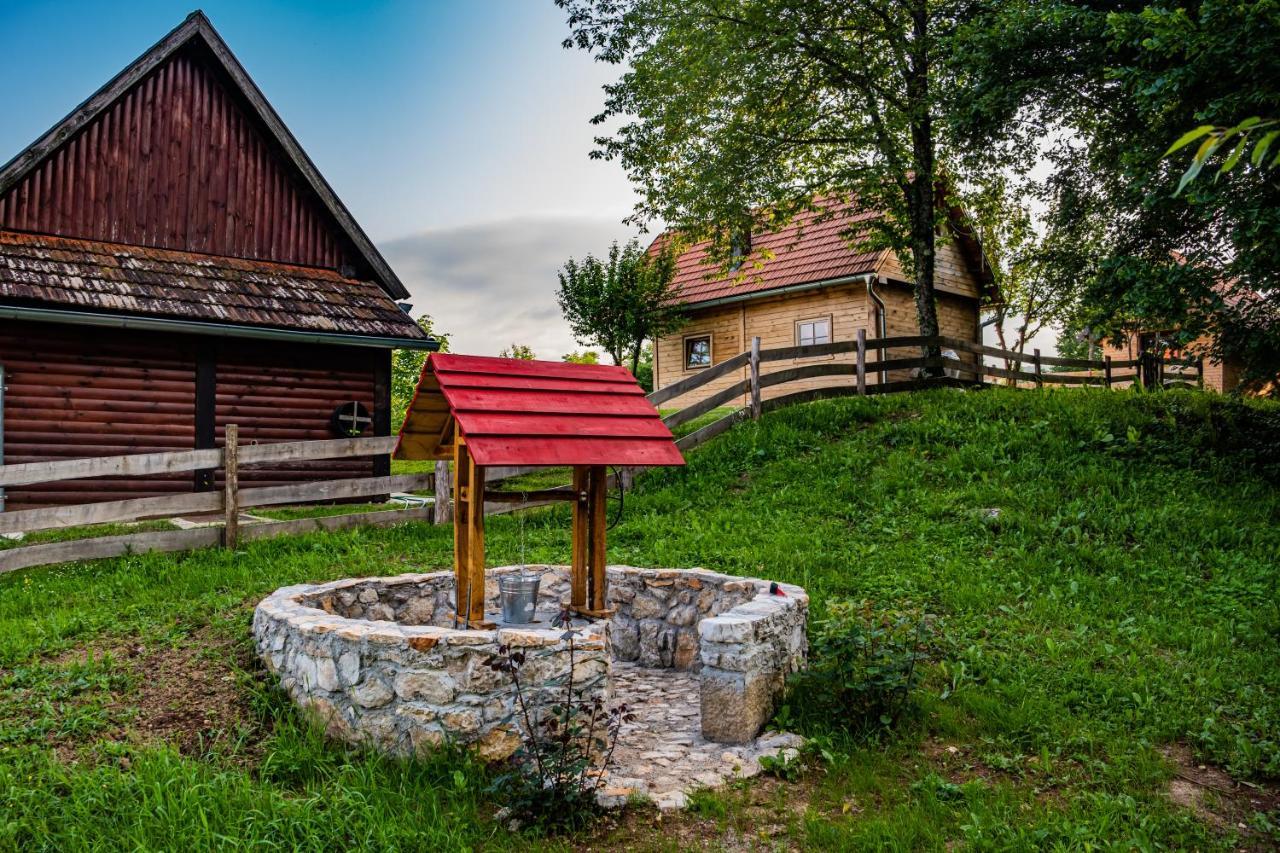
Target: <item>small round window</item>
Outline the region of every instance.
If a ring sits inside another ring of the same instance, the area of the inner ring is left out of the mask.
[[[342,437],[356,437],[367,433],[372,425],[372,418],[368,409],[364,404],[357,401],[352,401],[338,405],[331,415],[330,426],[333,434]]]

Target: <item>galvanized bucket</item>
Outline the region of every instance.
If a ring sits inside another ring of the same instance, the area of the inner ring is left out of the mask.
[[[527,624],[533,622],[537,603],[541,574],[512,573],[499,577],[499,589],[503,622],[510,624]]]

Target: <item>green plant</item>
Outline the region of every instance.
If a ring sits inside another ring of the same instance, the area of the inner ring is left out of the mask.
[[[606,708],[599,695],[586,695],[596,680],[581,682],[575,675],[575,664],[577,631],[571,627],[571,614],[565,609],[556,621],[566,629],[562,635],[568,650],[568,666],[565,675],[549,683],[562,689],[559,699],[542,712],[532,708],[520,674],[527,661],[526,652],[502,644],[488,663],[489,668],[509,675],[524,740],[508,771],[497,776],[490,790],[504,802],[503,815],[515,825],[549,833],[576,830],[586,825],[600,811],[597,794],[605,778],[622,724],[633,719],[625,703]],[[554,654],[548,650],[539,656]]]
[[[788,719],[805,726],[834,724],[857,733],[893,728],[912,700],[912,692],[921,680],[920,665],[927,655],[934,628],[930,620],[920,612],[897,609],[877,609],[872,602],[830,601],[826,617],[814,623],[810,635],[810,667],[792,676],[784,709]]]

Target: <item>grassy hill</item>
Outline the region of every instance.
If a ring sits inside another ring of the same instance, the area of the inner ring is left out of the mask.
[[[1159,847],[1270,847],[1280,838],[1274,781],[1280,777],[1280,488],[1280,412],[1184,392],[1144,396],[1124,392],[985,390],[828,401],[786,409],[739,427],[691,455],[689,467],[644,477],[609,539],[612,563],[706,567],[800,583],[813,595],[815,620],[836,600],[871,601],[877,609],[924,609],[938,626],[920,699],[892,734],[851,736],[837,719],[812,730],[826,755],[790,781],[760,780],[697,798],[690,814],[660,820],[640,809],[581,838],[541,842],[548,846],[683,849],[699,845],[855,848]],[[247,633],[252,604],[278,585],[346,576],[444,568],[450,563],[450,531],[411,525],[251,543],[244,551],[145,556],[31,571],[0,578],[0,848],[209,847],[255,842],[291,849],[525,847],[493,825],[482,770],[450,756],[411,765],[343,751],[310,733],[251,661]],[[491,563],[565,561],[569,547],[566,510],[492,519],[487,538]]]

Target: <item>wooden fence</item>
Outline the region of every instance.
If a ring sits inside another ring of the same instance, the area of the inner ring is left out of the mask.
[[[26,545],[0,550],[0,573],[45,564],[153,551],[177,551],[216,545],[234,548],[239,542],[321,529],[339,529],[356,525],[386,525],[434,518],[431,507],[421,507],[239,525],[240,512],[247,508],[368,497],[432,488],[434,474],[380,476],[246,488],[239,487],[239,471],[248,466],[388,454],[394,449],[395,436],[239,445],[237,425],[227,425],[224,448],[38,462],[0,466],[0,487],[108,476],[129,476],[223,468],[225,485],[219,490],[13,511],[0,513],[0,534],[209,513],[222,515],[222,525],[144,532]]]
[[[891,393],[937,387],[978,387],[994,379],[1016,387],[1042,387],[1048,385],[1088,385],[1110,388],[1203,384],[1202,361],[1177,361],[1150,354],[1132,360],[1086,359],[1044,356],[1036,349],[1029,355],[944,336],[909,336],[868,339],[862,329],[852,341],[761,350],[759,337],[753,339],[751,349],[648,395],[657,407],[746,368],[747,377],[663,418],[672,429],[747,397],[748,404],[676,441],[681,450],[689,450],[720,434],[738,422],[787,405],[829,397]],[[812,388],[762,399],[763,389],[821,377],[854,377],[854,383]],[[972,360],[946,357],[883,358],[888,350],[929,347],[972,356]],[[761,364],[853,354],[852,361],[807,364],[762,374]],[[937,367],[956,376],[869,381],[870,376]],[[987,357],[1005,360],[1005,368],[984,363]]]

